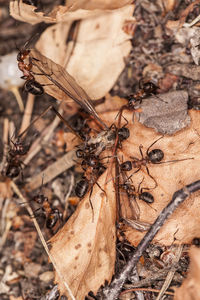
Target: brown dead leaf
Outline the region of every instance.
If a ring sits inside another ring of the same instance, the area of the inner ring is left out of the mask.
[[[66,43],[70,30],[71,23],[66,23],[63,25],[57,24],[48,28],[42,35],[36,46],[36,47],[41,53],[62,66],[74,77],[80,86],[84,88],[88,95],[93,99],[98,99],[104,96],[113,86],[125,65],[124,58],[127,56],[131,49],[130,39],[131,37],[123,31],[123,25],[126,19],[132,21],[134,20],[132,16],[134,8],[134,6],[125,6],[120,9],[112,11],[103,14],[94,18],[80,21],[76,27],[77,35],[75,39],[66,44]],[[48,47],[50,43],[52,47]]]
[[[200,179],[200,171],[198,167],[200,157],[199,153],[200,145],[200,129],[199,112],[195,111],[190,111],[191,125],[187,128],[183,129],[172,136],[165,136],[154,145],[151,149],[161,149],[164,153],[164,157],[163,161],[176,160],[190,158],[195,158],[192,160],[188,160],[171,163],[159,164],[148,164],[149,172],[157,182],[158,186],[150,191],[156,201],[151,206],[140,200],[137,201],[140,208],[140,221],[152,224],[161,211],[170,201],[174,192],[186,185]],[[190,243],[193,238],[199,235],[199,216],[200,212],[199,193],[196,193],[182,204],[175,212],[162,228],[153,241],[165,245],[170,245],[176,237],[176,243]],[[130,160],[130,156],[142,159],[139,150],[139,146],[143,144],[143,152],[146,157],[146,151],[149,146],[161,136],[151,129],[145,127],[135,120],[134,125],[132,122],[132,113],[123,114],[129,122],[130,138],[123,143],[123,149],[117,156],[123,157],[123,161]],[[144,167],[140,171],[133,175],[132,179],[136,189],[137,189],[144,176],[144,180],[141,187],[145,188],[154,188],[154,181],[148,175]],[[133,245],[137,245],[145,234],[127,227],[125,233],[126,237]],[[133,169],[128,175],[130,175],[137,169]],[[189,229],[187,224],[190,224]]]
[[[172,30],[172,31],[177,30],[178,30],[182,27],[185,22],[187,17],[188,17],[188,14],[192,12],[195,6],[197,6],[200,2],[199,0],[197,0],[193,2],[187,6],[187,8],[182,11],[179,19],[180,20],[174,21],[169,20],[166,24],[166,28]]]
[[[190,267],[187,278],[184,281],[180,288],[176,289],[174,299],[177,300],[183,300],[181,299],[188,300],[199,300],[200,298],[200,259],[199,261],[200,254],[200,250],[196,247],[192,247],[190,251]]]
[[[116,0],[118,1],[110,0],[106,1],[102,0],[95,1],[74,1],[70,4],[68,0],[66,6],[55,6],[53,10],[47,15],[41,12],[35,12],[35,6],[29,5],[22,2],[22,0],[11,0],[10,3],[10,15],[17,20],[29,23],[33,25],[42,22],[48,23],[63,22],[68,22],[97,16],[103,13],[108,12],[111,10],[120,8],[124,6],[132,3],[132,0]]]
[[[115,231],[116,211],[116,203],[114,189],[112,179],[107,183],[107,172],[105,172],[98,181],[101,188],[105,190],[107,196],[101,191],[97,185],[94,186],[91,198],[93,208],[93,212],[89,200],[89,192],[87,195],[80,203],[77,209],[66,224],[50,241],[52,246],[51,253],[55,258],[57,266],[61,271],[75,298],[80,300],[85,298],[89,291],[96,293],[100,286],[104,284],[107,279],[109,283],[114,272],[115,256],[115,245],[116,235]],[[61,283],[58,277],[56,277],[56,281],[59,285],[60,292],[66,294],[62,281]]]

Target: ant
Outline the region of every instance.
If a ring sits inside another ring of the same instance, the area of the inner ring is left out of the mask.
[[[33,200],[35,202],[41,206],[38,210],[40,210],[40,208],[45,215],[46,219],[46,227],[49,229],[53,229],[51,228],[55,227],[55,226],[59,219],[60,220],[62,221],[62,213],[56,208],[51,208],[51,206],[49,202],[48,197],[44,196],[43,194],[39,194],[34,197]]]
[[[158,88],[153,82],[149,81],[143,82],[145,81],[140,80],[139,83],[139,89],[137,93],[129,96],[128,99],[128,105],[129,109],[134,109],[134,106],[136,102],[139,102],[141,105],[142,100],[147,97],[156,94]]]
[[[139,146],[139,150],[141,155],[141,159],[135,158],[137,157],[129,157],[133,160],[131,161],[127,161],[121,164],[120,167],[121,171],[131,171],[133,167],[138,169],[133,173],[136,173],[141,170],[141,167],[144,166],[146,167],[147,174],[148,174],[150,178],[152,178],[155,184],[155,188],[157,187],[157,183],[155,179],[151,175],[147,166],[147,164],[151,163],[154,164],[159,164],[175,162],[189,160],[187,159],[192,159],[194,158],[189,158],[177,160],[173,160],[167,161],[162,162],[162,161],[164,157],[164,152],[160,149],[154,149],[150,151],[149,151],[151,147],[161,139],[164,137],[162,136],[155,141],[147,148],[146,153],[146,157],[144,157],[142,150],[143,146],[141,145]]]
[[[9,149],[7,159],[7,165],[6,169],[4,173],[6,177],[13,178],[17,177],[22,169],[23,162],[21,161],[21,157],[27,154],[29,147],[28,145],[25,145],[21,142],[19,136],[15,142],[14,142],[11,140],[13,147]]]
[[[36,81],[34,77],[31,73],[32,66],[33,66],[31,58],[29,57],[28,56],[30,52],[31,51],[27,49],[23,49],[21,50],[20,50],[17,56],[18,66],[18,67],[23,73],[22,79],[26,80],[25,84],[24,85],[24,89],[28,92],[33,94],[34,95],[42,95],[44,92],[43,86],[38,82]],[[24,62],[27,58],[28,60],[28,64]]]
[[[152,194],[144,190],[149,189],[147,188],[140,188],[141,185],[144,179],[143,177],[143,179],[140,183],[137,190],[136,189],[134,185],[127,181],[125,183],[121,184],[120,183],[120,188],[124,190],[126,193],[128,197],[129,202],[131,206],[131,210],[133,210],[133,213],[134,219],[138,220],[140,215],[140,210],[138,204],[136,200],[137,199],[141,200],[148,204],[148,205],[153,203],[154,202],[154,198]]]
[[[97,182],[98,178],[103,174],[106,169],[106,167],[98,161],[98,158],[93,166],[87,166],[87,170],[85,165],[85,168],[84,166],[85,172],[83,178],[78,182],[75,188],[75,193],[77,197],[82,198],[85,196],[89,189],[90,189],[89,201],[92,209],[93,211],[93,207],[91,199],[92,194],[93,190],[93,185],[96,184],[97,184],[100,189],[106,194],[106,193]],[[95,158],[94,161],[92,162],[95,162]]]
[[[140,105],[141,104],[143,99],[148,97],[149,96],[156,95],[158,88],[152,81],[148,81],[140,80],[139,83],[139,90],[134,94],[129,95],[127,98],[128,102],[127,104],[122,106],[119,111],[119,117],[118,124],[120,125],[122,113],[123,113],[123,110],[135,110],[135,105],[138,101]],[[165,101],[158,97],[157,97],[159,100],[165,103],[166,103]]]

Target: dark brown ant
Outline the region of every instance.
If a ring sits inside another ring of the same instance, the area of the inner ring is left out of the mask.
[[[90,188],[91,188],[91,192],[94,184],[96,183],[103,192],[106,193],[102,189],[97,182],[97,179],[103,174],[106,169],[106,168],[104,165],[97,161],[96,165],[90,166],[88,164],[86,169],[86,165],[84,166],[85,174],[82,179],[78,182],[75,188],[75,193],[77,197],[82,198],[84,197]],[[92,192],[91,193],[92,195]],[[91,195],[90,196],[91,198]]]
[[[120,126],[122,114],[124,110],[131,110],[135,111],[135,107],[136,103],[137,103],[141,104],[143,99],[153,95],[156,95],[158,88],[152,81],[148,81],[140,80],[139,83],[139,90],[134,94],[132,94],[127,97],[128,103],[129,104],[124,105],[120,108],[119,113],[118,126]],[[159,100],[165,103],[166,103],[165,101],[158,97],[157,97]]]
[[[152,204],[154,202],[154,198],[152,194],[148,192],[144,192],[145,189],[149,189],[147,188],[140,188],[141,184],[143,182],[144,178],[143,178],[142,182],[140,183],[138,187],[138,189],[136,192],[135,186],[128,182],[124,182],[126,183],[120,185],[121,188],[126,191],[127,194],[129,198],[132,198],[136,200],[137,196],[138,198],[138,199],[143,201],[147,203],[148,204]]]
[[[23,73],[22,79],[26,80],[24,87],[26,91],[33,94],[34,95],[42,95],[44,92],[43,86],[38,82],[35,79],[32,73],[31,72],[32,66],[33,66],[31,58],[29,57],[28,56],[30,52],[31,51],[27,49],[23,49],[17,54],[18,67]],[[28,59],[28,63],[23,62],[27,59]]]
[[[164,157],[164,152],[160,149],[154,149],[150,151],[149,151],[152,146],[162,138],[164,137],[162,136],[155,141],[147,148],[146,153],[146,157],[144,157],[142,150],[143,146],[141,145],[139,146],[139,150],[141,155],[141,159],[139,159],[135,157],[129,157],[133,160],[131,161],[127,161],[121,164],[120,167],[121,171],[131,171],[133,167],[134,168],[138,169],[133,173],[136,173],[141,170],[141,167],[144,166],[146,167],[147,174],[152,178],[155,183],[155,187],[157,186],[157,182],[156,181],[151,175],[147,166],[147,164],[151,163],[154,164],[161,164],[174,162],[183,161],[190,159],[194,159],[193,158],[189,158],[177,160],[173,160],[167,161],[162,162],[162,161]]]
[[[13,178],[17,177],[22,169],[23,161],[22,163],[21,157],[27,154],[27,153],[29,149],[29,145],[24,145],[20,139],[18,137],[14,143],[11,139],[11,143],[13,144],[13,147],[10,148],[8,152],[7,159],[6,157],[7,163],[6,169],[3,173],[6,177]]]
[[[62,220],[62,213],[56,208],[51,208],[51,206],[49,202],[47,197],[42,194],[39,194],[33,198],[33,201],[37,203],[41,206],[39,209],[40,210],[41,208],[44,213],[46,218],[46,226],[48,229],[52,229],[56,224],[59,221],[57,220]]]
[[[137,93],[129,96],[128,99],[128,106],[130,109],[133,108],[133,110],[136,103],[137,102],[141,103],[143,99],[149,96],[157,94],[156,93],[158,88],[153,82],[149,81],[143,82],[141,79],[139,82],[139,89]]]

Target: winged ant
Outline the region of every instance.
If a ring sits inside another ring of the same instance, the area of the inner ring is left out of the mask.
[[[104,129],[93,137],[89,137],[90,130],[87,126],[83,126],[85,133],[82,134],[82,130],[74,133],[84,142],[77,151],[77,157],[82,159],[82,166],[85,172],[85,176],[75,189],[77,195],[81,196],[85,195],[88,190],[97,180],[100,175],[104,172],[105,168],[101,162],[99,156],[104,150],[117,145],[120,146],[123,140],[127,139],[129,136],[129,130],[125,126],[117,129],[115,125],[111,125],[109,129],[106,124],[99,117],[92,103],[90,98],[86,93],[76,82],[73,77],[69,74],[60,66],[56,64],[58,72],[53,72],[55,63],[49,59],[47,64],[43,65],[42,61],[43,57],[40,53],[35,50],[32,53],[31,50],[24,49],[19,52],[17,59],[19,68],[23,73],[23,77],[26,81],[25,87],[32,92],[36,92],[37,85],[35,80],[34,75],[43,75],[54,85],[77,103],[104,128]],[[74,132],[73,128],[68,123],[53,106],[52,106],[45,111],[52,109],[61,120]],[[58,75],[60,71],[62,75],[62,85]],[[43,88],[39,83],[38,90],[41,86],[41,92],[43,92]],[[39,70],[40,74],[35,72],[36,67]],[[48,60],[45,56],[43,60]],[[64,84],[64,79],[66,83],[66,88]],[[34,72],[33,68],[34,65]]]

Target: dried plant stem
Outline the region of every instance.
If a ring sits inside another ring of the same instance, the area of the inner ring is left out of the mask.
[[[129,275],[136,266],[136,265],[143,253],[147,248],[150,243],[161,228],[167,219],[174,211],[190,194],[195,192],[200,189],[200,180],[199,180],[189,185],[185,186],[184,188],[179,190],[174,193],[172,199],[168,205],[164,208],[154,223],[141,241],[130,259],[127,264],[122,270],[122,271],[119,275],[115,277],[110,286],[103,289],[103,299],[109,300],[113,300],[118,299],[118,297],[125,281],[126,281]]]
[[[59,125],[60,121],[60,119],[56,116],[52,123],[44,130],[39,138],[35,141],[31,147],[29,152],[27,156],[24,161],[24,164],[28,165],[28,164],[37,153],[41,150],[42,146],[42,142],[44,143],[48,141],[50,138],[55,128]]]
[[[128,293],[133,292],[139,291],[150,292],[159,293],[159,290],[151,288],[133,288],[126,290],[121,293],[120,296],[122,296]],[[170,292],[166,292],[163,294],[174,296],[174,293]]]
[[[71,291],[69,287],[61,273],[58,268],[54,258],[50,253],[46,242],[41,231],[37,221],[36,218],[32,218],[34,224],[40,239],[46,252],[54,267],[58,275],[61,279],[67,290],[72,300],[76,300]],[[12,180],[11,183],[11,187],[12,187],[14,191],[22,201],[24,204],[25,202],[25,207],[31,217],[34,215],[32,210],[28,203],[28,202],[21,193],[17,186],[16,185]]]
[[[10,90],[15,96],[20,110],[22,113],[24,110],[24,105],[20,94],[19,91],[18,87],[14,86],[12,86],[11,85]]]
[[[44,185],[65,171],[70,168],[75,164],[76,154],[75,150],[71,150],[66,154],[47,167],[47,168],[40,173],[33,177],[30,182],[25,185],[25,189],[28,190],[32,190],[36,189],[41,186],[42,182],[42,177],[44,177],[43,185],[44,183]]]
[[[32,111],[33,109],[35,96],[34,95],[29,93],[28,96],[28,97],[24,113],[22,122],[21,127],[19,131],[19,135],[21,133],[29,126],[32,114]]]

